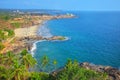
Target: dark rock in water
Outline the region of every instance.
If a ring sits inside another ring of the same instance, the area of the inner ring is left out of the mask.
[[[54,36],[52,37],[46,39],[48,40],[65,40],[66,38],[62,36]]]

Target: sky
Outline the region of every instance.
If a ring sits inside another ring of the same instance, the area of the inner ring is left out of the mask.
[[[108,10],[106,11],[120,11],[120,0],[0,0],[0,8],[2,9],[6,8],[4,9],[51,9],[55,10],[53,9],[58,10],[79,10],[84,11],[91,10],[104,11]]]

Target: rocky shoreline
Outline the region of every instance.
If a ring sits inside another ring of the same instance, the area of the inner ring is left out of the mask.
[[[57,19],[68,18],[73,18],[76,16],[72,15],[61,15],[53,16],[47,15],[49,16],[40,16],[38,17],[42,20],[37,21],[39,22],[39,25],[35,25],[30,27],[23,28],[20,28],[14,31],[17,33],[15,33],[16,37],[15,35],[15,41],[20,42],[22,42],[23,43],[21,49],[22,47],[28,49],[26,50],[30,50],[31,49],[33,44],[35,41],[44,40],[52,41],[53,40],[61,40],[62,41],[66,39],[66,37],[60,36],[54,36],[47,38],[40,36],[37,35],[37,31],[40,26],[44,24],[42,23],[45,22],[47,20]],[[19,48],[18,51],[16,52],[19,52]],[[28,32],[29,31],[31,32]]]
[[[87,62],[83,62],[85,63],[80,63],[80,66],[86,69],[93,70],[97,72],[106,73],[107,73],[110,79],[111,80],[120,80],[120,70],[119,69],[108,66],[96,65],[91,64]]]
[[[80,63],[79,66],[86,69],[91,70],[102,73],[104,73],[108,74],[109,79],[107,80],[120,80],[120,70],[116,68],[114,68],[110,66],[105,66],[92,64],[87,62],[82,62],[84,63]],[[52,72],[51,75],[55,76],[53,75],[55,75],[64,69],[64,67],[59,69],[58,69]]]
[[[29,36],[31,37],[26,37],[16,38],[17,41],[24,42],[24,48],[28,49],[26,50],[31,50],[32,47],[34,42],[37,41],[43,40],[50,41],[58,40],[62,41],[66,40],[66,37],[60,36],[54,36],[47,38],[45,38],[41,36]]]

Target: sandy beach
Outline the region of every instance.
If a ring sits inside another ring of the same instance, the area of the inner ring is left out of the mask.
[[[41,24],[37,25],[31,26],[30,27],[20,28],[14,30],[15,33],[15,37],[23,37],[32,36],[36,36],[37,34],[36,33],[39,27],[43,24],[43,20],[40,20],[39,23]]]
[[[73,18],[74,16],[75,15],[70,16],[72,15],[62,15],[58,16],[39,16],[40,20],[36,21],[38,20],[34,21],[40,25],[29,26],[24,28],[19,28],[14,30],[15,34],[15,37],[17,37],[21,38],[22,37],[35,36],[38,29],[43,23],[44,21],[54,19],[67,18]]]
[[[36,26],[32,26],[27,28],[23,28],[15,29],[15,37],[21,37],[34,36],[36,35],[36,32],[39,26],[35,25]]]

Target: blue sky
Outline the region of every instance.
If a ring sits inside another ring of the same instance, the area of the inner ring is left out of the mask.
[[[120,12],[120,0],[0,0],[0,8],[15,9],[51,9],[66,10],[111,10],[109,11],[116,10],[114,11],[119,10]]]

